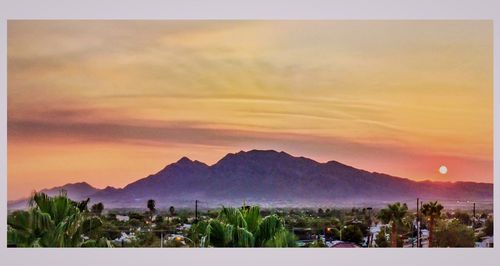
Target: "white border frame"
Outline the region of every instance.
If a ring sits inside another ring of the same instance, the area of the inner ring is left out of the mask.
[[[7,93],[7,19],[14,19],[365,19],[382,19],[386,20],[405,19],[469,19],[494,20],[494,66],[500,66],[499,46],[500,40],[500,1],[488,0],[355,0],[348,1],[334,0],[287,0],[252,0],[248,1],[230,0],[199,1],[193,0],[176,1],[158,0],[133,1],[129,0],[91,0],[81,1],[33,0],[0,0],[0,203],[0,264],[5,265],[43,265],[139,265],[145,263],[162,263],[174,265],[189,265],[197,263],[204,265],[228,265],[232,264],[243,265],[304,265],[322,263],[328,264],[367,265],[474,265],[478,264],[493,265],[500,260],[500,248],[480,249],[279,249],[159,249],[147,248],[125,249],[6,249],[7,180]],[[494,185],[495,202],[494,207],[496,229],[500,224],[498,214],[500,210],[499,185]],[[494,82],[494,118],[500,111],[500,95],[498,85]],[[494,183],[499,184],[500,160],[494,160]],[[494,139],[498,140],[500,136],[500,120],[494,120]],[[494,159],[500,153],[500,145],[494,141]],[[500,70],[494,67],[494,76],[496,81],[500,76]]]

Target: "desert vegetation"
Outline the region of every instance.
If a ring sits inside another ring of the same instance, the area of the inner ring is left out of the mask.
[[[143,209],[107,209],[103,203],[95,203],[90,206],[90,199],[79,201],[72,200],[62,191],[58,196],[50,197],[43,193],[34,193],[26,209],[9,212],[7,222],[8,247],[188,247],[195,248],[218,247],[355,247],[379,248],[390,247],[492,247],[493,217],[489,210],[481,210],[475,215],[465,210],[447,210],[437,201],[426,202],[418,213],[410,209],[406,203],[395,202],[379,209],[365,208],[337,208],[333,206],[326,208],[262,208],[244,204],[239,207],[224,206],[214,209],[197,210],[171,207],[165,209],[157,208],[155,200],[151,199],[145,202]]]

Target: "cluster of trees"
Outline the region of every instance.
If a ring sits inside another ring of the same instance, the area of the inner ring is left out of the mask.
[[[190,235],[194,245],[201,247],[295,247],[297,238],[285,228],[283,219],[274,214],[262,217],[259,206],[244,206],[241,208],[231,208],[223,207],[217,218],[201,221],[195,224],[190,231]]]
[[[427,229],[429,233],[428,240],[428,247],[474,247],[476,238],[474,232],[474,228],[470,227],[471,218],[467,213],[461,212],[456,213],[449,219],[443,219],[443,206],[436,201],[423,204],[421,212],[423,222],[422,227]],[[391,230],[389,235],[390,239],[390,246],[387,240],[387,234],[385,230],[380,232],[377,236],[376,241],[377,246],[382,247],[399,247],[403,245],[402,236],[405,234],[415,235],[416,232],[413,232],[412,223],[414,218],[408,212],[408,208],[406,204],[402,204],[398,203],[388,205],[386,208],[380,210],[378,217],[381,221],[389,226]],[[487,224],[485,229],[487,235],[490,229]],[[400,230],[404,228],[407,230]]]
[[[89,199],[79,202],[73,201],[63,192],[58,196],[50,197],[42,193],[34,193],[28,210],[15,211],[8,215],[8,246],[15,247],[112,247],[124,232],[134,236],[133,240],[122,242],[118,246],[142,247],[164,245],[174,247],[184,246],[199,247],[295,247],[299,236],[292,232],[297,228],[312,229],[314,241],[306,246],[321,247],[326,245],[320,238],[321,234],[326,241],[337,240],[354,243],[361,246],[366,244],[381,247],[401,247],[406,239],[413,241],[416,233],[413,223],[416,217],[408,211],[408,205],[397,202],[372,214],[371,208],[345,210],[335,209],[318,210],[306,209],[270,209],[262,210],[257,206],[244,206],[240,208],[223,207],[219,210],[210,210],[200,215],[200,219],[195,221],[192,212],[181,209],[179,214],[172,205],[166,212],[157,210],[155,200],[147,200],[146,212],[128,211],[128,220],[118,219],[116,213],[110,210],[103,215],[104,207],[103,203],[97,203],[88,208]],[[465,212],[443,213],[443,206],[436,201],[424,204],[421,213],[422,227],[429,230],[428,247],[472,247],[482,236],[493,236],[493,220],[485,214],[481,215],[484,223],[480,227],[481,234],[475,234],[471,226],[472,218]],[[375,221],[383,223],[382,230],[375,236],[370,235],[370,228]],[[165,239],[165,235],[178,236],[171,239]],[[180,231],[186,223],[192,225]],[[116,240],[114,244],[109,240]]]
[[[30,209],[26,211],[22,210],[14,212],[8,216],[7,238],[8,246],[13,247],[109,247],[110,244],[108,240],[93,233],[102,225],[101,219],[90,214],[87,208],[88,200],[80,202],[76,202],[69,199],[63,191],[61,194],[55,197],[49,197],[43,193],[34,193],[30,203]]]

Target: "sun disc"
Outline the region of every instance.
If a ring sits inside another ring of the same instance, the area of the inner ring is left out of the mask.
[[[439,167],[439,172],[444,175],[445,174],[446,174],[448,170],[446,166],[442,165]]]

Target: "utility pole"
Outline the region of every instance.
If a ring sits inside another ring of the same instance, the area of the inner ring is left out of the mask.
[[[372,224],[371,215],[372,207],[368,207],[367,209],[369,213],[369,231],[367,243],[367,247],[369,248],[372,240],[373,238],[373,236],[371,230]]]
[[[419,238],[419,247],[422,247],[422,241],[421,226],[422,221],[423,220],[419,219],[420,220],[419,227],[419,232],[418,230]],[[422,209],[423,201],[420,201],[420,212]]]
[[[195,223],[199,222],[198,221],[198,200],[195,200]]]
[[[473,202],[473,230],[475,226],[476,212],[476,204],[477,203]]]
[[[419,204],[419,198],[417,198],[417,219],[416,217],[417,223],[417,248],[420,247],[420,221]]]

